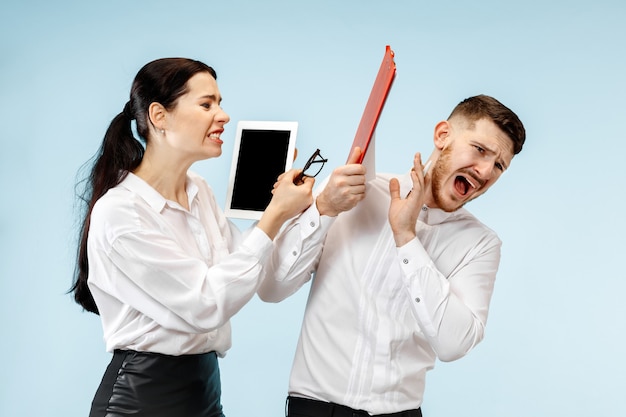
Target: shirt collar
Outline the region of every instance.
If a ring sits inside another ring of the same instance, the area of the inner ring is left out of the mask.
[[[161,212],[166,205],[170,205],[171,207],[182,208],[177,204],[173,203],[165,198],[157,191],[141,178],[129,171],[124,180],[119,185],[138,195],[152,207],[157,212]],[[198,192],[198,188],[194,181],[187,175],[186,185],[190,208]]]

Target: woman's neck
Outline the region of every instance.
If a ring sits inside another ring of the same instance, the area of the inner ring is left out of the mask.
[[[188,165],[176,163],[167,159],[160,160],[146,153],[138,167],[132,172],[136,175],[141,178],[158,192],[165,198],[178,203],[189,211],[189,204],[186,189],[186,182]]]

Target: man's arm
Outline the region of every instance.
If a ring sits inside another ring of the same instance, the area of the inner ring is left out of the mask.
[[[488,312],[500,258],[501,241],[492,233],[483,236],[476,242],[477,236],[470,234],[458,237],[462,246],[473,248],[449,276],[445,277],[417,238],[397,249],[399,263],[403,273],[403,279],[411,299],[411,310],[420,329],[441,361],[453,361],[465,355],[483,339]]]
[[[457,265],[446,276],[441,272],[416,235],[416,225],[420,210],[424,203],[424,177],[420,154],[416,153],[414,160],[414,166],[411,172],[413,188],[406,198],[401,197],[398,179],[391,179],[389,186],[391,198],[388,218],[395,240],[399,265],[403,273],[403,278],[411,298],[411,308],[418,325],[441,361],[452,361],[463,356],[482,340],[495,279],[499,263],[501,242],[493,232],[486,232],[482,234],[466,233],[447,238],[453,239],[459,248],[467,249],[467,253],[450,253]],[[441,244],[451,243],[445,241]]]
[[[274,241],[274,248],[270,261],[267,265],[265,276],[258,290],[258,295],[262,300],[270,302],[278,302],[296,292],[304,283],[308,282],[317,268],[317,264],[323,249],[323,244],[327,233],[337,215],[354,207],[365,197],[365,166],[356,163],[360,156],[360,148],[355,148],[347,164],[336,168],[318,192],[314,204],[288,224]]]

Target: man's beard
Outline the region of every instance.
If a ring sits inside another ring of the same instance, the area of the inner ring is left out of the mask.
[[[452,145],[442,150],[431,171],[431,184],[432,198],[438,208],[446,212],[452,212],[458,210],[473,198],[462,202],[448,201],[443,198],[443,188],[445,180],[445,176],[451,172],[450,167],[450,163],[452,151]]]

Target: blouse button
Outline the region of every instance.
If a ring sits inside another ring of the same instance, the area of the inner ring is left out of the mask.
[[[410,263],[409,262],[408,259],[404,258],[406,259],[403,259],[403,263],[406,264]]]
[[[311,227],[315,227],[315,222],[311,221],[310,224]]]
[[[416,297],[415,300],[415,302],[419,303],[420,301],[421,303],[421,299],[418,297]]]

